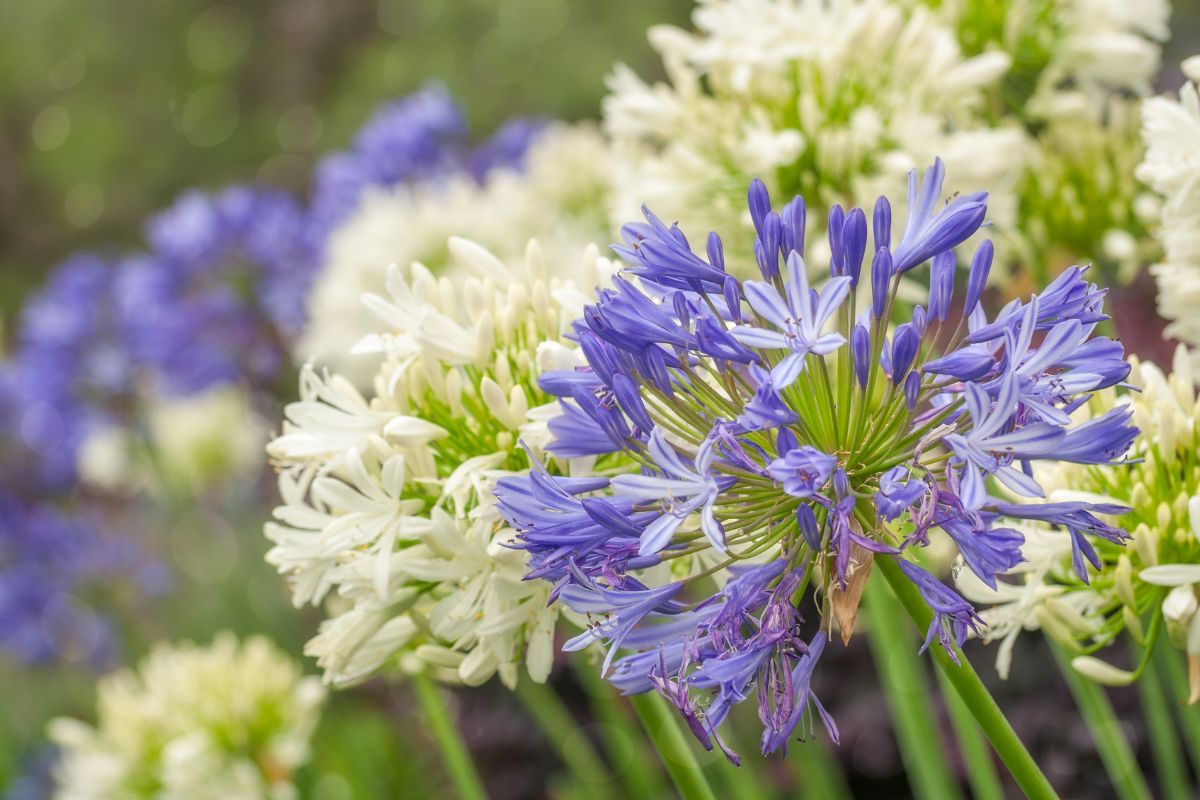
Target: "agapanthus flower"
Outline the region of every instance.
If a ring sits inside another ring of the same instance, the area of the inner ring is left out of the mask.
[[[978,585],[968,576],[960,576],[960,586],[973,600],[993,605],[980,613],[987,622],[998,622],[987,635],[1008,640],[999,665],[1006,673],[1011,642],[1022,629],[1041,629],[1073,650],[1096,651],[1113,642],[1126,630],[1148,651],[1161,626],[1172,643],[1187,654],[1192,684],[1191,703],[1200,700],[1200,637],[1190,631],[1200,631],[1194,595],[1200,583],[1200,477],[1193,463],[1200,444],[1200,408],[1197,404],[1191,354],[1181,345],[1175,353],[1172,373],[1167,375],[1155,365],[1133,360],[1128,382],[1134,390],[1104,389],[1073,413],[1082,425],[1115,413],[1128,414],[1143,432],[1130,452],[1130,463],[1118,471],[1085,464],[1047,462],[1033,471],[1051,501],[1027,512],[1019,503],[1004,506],[1029,521],[1021,526],[1032,546],[1010,580],[990,589]],[[1137,673],[1114,667],[1093,656],[1081,656],[1074,661],[1081,672],[1107,683],[1129,683]],[[1132,541],[1123,546],[1115,526],[1119,520],[1132,531]],[[1062,532],[1071,537],[1072,547],[1046,546],[1051,538],[1062,541]]]
[[[371,192],[387,190],[398,185],[432,182],[464,171],[481,183],[493,169],[520,169],[529,149],[545,128],[545,120],[518,117],[503,124],[493,135],[476,146],[471,142],[465,113],[443,85],[433,82],[407,96],[380,106],[358,132],[348,149],[324,156],[315,170],[310,223],[320,239],[356,210]]]
[[[1003,245],[1001,266],[1036,271],[1040,282],[1068,263],[1093,260],[1105,275],[1126,277],[1136,262],[1144,223],[1127,168],[1139,159],[1135,99],[1150,92],[1168,27],[1169,2],[1156,0],[1134,6],[1108,0],[1039,0],[999,4],[983,0],[702,0],[693,14],[693,31],[658,25],[650,30],[650,43],[662,56],[668,82],[647,84],[622,64],[613,71],[603,121],[623,158],[613,186],[618,218],[629,218],[643,202],[694,231],[725,225],[725,242],[742,246],[749,228],[728,223],[739,210],[740,192],[752,176],[761,178],[774,195],[806,197],[819,234],[834,203],[867,204],[910,169],[940,155],[950,167],[957,189],[987,189],[995,235]]]
[[[985,0],[967,0],[951,4],[934,4],[938,17],[952,27],[965,52],[972,55],[997,48],[1013,57],[1013,65],[999,88],[996,100],[1018,114],[1043,120],[1049,116],[1083,116],[1098,121],[1115,92],[1142,96],[1150,93],[1159,67],[1162,45],[1169,37],[1170,3],[1165,0],[1148,0],[1135,6],[1107,0],[1032,0],[1017,6],[997,6]]]
[[[1065,459],[1090,466],[1119,462],[1137,432],[1121,408],[1077,426],[1066,413],[1128,373],[1119,345],[1096,334],[1105,295],[1076,268],[1038,296],[1014,301],[989,320],[978,300],[993,248],[980,244],[965,283],[939,272],[930,302],[950,309],[945,315],[917,306],[908,320],[891,327],[901,275],[932,259],[940,270],[983,221],[983,213],[963,212],[983,197],[967,195],[941,208],[942,170],[937,163],[923,184],[910,175],[911,223],[893,236],[888,202],[875,205],[870,281],[862,274],[864,212],[836,210],[843,222],[830,242],[830,277],[820,288],[809,287],[800,228],[776,236],[776,219],[797,219],[798,197],[776,217],[760,183],[749,187],[749,207],[759,233],[755,252],[726,252],[718,235],[709,235],[705,257],[692,253],[683,232],[648,213],[649,226],[627,226],[622,252],[630,268],[586,310],[573,331],[588,365],[542,383],[576,416],[572,426],[553,426],[549,452],[590,447],[628,458],[629,471],[614,464],[591,479],[557,478],[540,470],[499,480],[496,492],[538,579],[553,581],[557,602],[590,616],[592,638],[608,643],[611,680],[627,692],[660,691],[678,707],[704,746],[723,745],[718,730],[731,705],[757,695],[764,753],[808,734],[811,709],[836,739],[836,727],[812,696],[814,664],[832,627],[848,640],[861,591],[877,559],[895,559],[935,613],[926,644],[936,641],[951,654],[981,625],[972,604],[915,563],[932,530],[945,530],[985,584],[1020,560],[1021,537],[1005,519],[1069,513],[1080,538],[1063,537],[1080,552],[1126,536],[1093,517],[1117,511],[1110,504],[1045,505],[1031,466]],[[737,261],[759,263],[762,280],[738,280],[725,272]],[[846,289],[861,279],[865,304]],[[1022,498],[1011,504],[1000,487]]]
[[[691,231],[721,227],[725,241],[740,248],[746,243],[747,226],[739,224],[743,190],[752,177],[759,177],[774,195],[804,195],[818,234],[832,206],[848,201],[865,206],[914,167],[942,155],[960,188],[982,187],[991,192],[993,209],[1006,222],[1012,218],[1014,164],[1023,163],[1029,139],[1020,126],[991,124],[984,114],[986,90],[999,86],[1012,61],[1009,55],[995,48],[966,55],[951,28],[923,3],[871,0],[703,0],[692,14],[693,31],[662,25],[649,29],[650,44],[661,54],[669,81],[647,85],[625,65],[618,65],[609,81],[610,93],[604,100],[604,126],[623,155],[613,190],[617,218],[629,219],[643,202]],[[826,242],[813,238],[818,252]]]
[[[109,662],[113,651],[109,614],[127,598],[151,595],[163,589],[162,565],[146,550],[123,503],[98,504],[78,488],[80,451],[96,432],[123,422],[143,369],[131,358],[128,319],[113,284],[116,266],[105,258],[81,255],[70,258],[54,271],[46,287],[31,296],[18,320],[15,354],[0,364],[0,623],[6,632],[0,651],[25,662],[72,661],[98,666]]]
[[[386,294],[365,299],[379,329],[356,347],[361,357],[377,356],[374,390],[364,396],[346,377],[306,367],[300,377],[300,400],[287,406],[284,430],[267,448],[280,473],[281,504],[265,533],[275,544],[266,558],[291,580],[295,605],[326,603],[330,615],[308,647],[330,682],[342,686],[385,669],[427,669],[440,679],[477,685],[497,674],[511,688],[523,669],[536,682],[547,679],[559,606],[549,604],[552,586],[522,580],[529,569],[524,551],[512,547],[513,531],[501,520],[492,492],[496,479],[524,467],[525,457],[516,444],[521,437],[542,458],[555,406],[536,382],[539,375],[572,371],[583,362],[577,347],[563,336],[595,287],[605,283],[606,263],[585,251],[582,269],[563,275],[548,275],[539,245],[531,243],[523,262],[504,262],[474,242],[454,238],[448,245],[458,271],[439,279],[421,264],[389,271]],[[567,469],[573,454],[551,466],[560,475]]]
[[[1143,136],[1146,146],[1145,160],[1137,167],[1137,176],[1162,197],[1161,214],[1156,234],[1163,247],[1163,261],[1151,268],[1158,281],[1158,312],[1170,322],[1165,333],[1193,346],[1200,345],[1200,317],[1195,312],[1200,297],[1200,189],[1200,55],[1184,61],[1183,69],[1189,80],[1179,91],[1178,99],[1163,96],[1147,100],[1143,106]]]
[[[67,717],[50,721],[49,735],[61,750],[54,768],[57,796],[79,800],[106,798],[288,798],[296,796],[292,775],[310,759],[310,740],[318,724],[325,691],[317,678],[304,676],[299,667],[262,636],[241,641],[226,631],[205,648],[191,644],[159,645],[136,667],[105,676],[99,683],[95,726]]]
[[[284,192],[250,187],[233,187],[214,194],[189,192],[147,223],[148,255],[127,261],[119,278],[119,288],[126,303],[137,310],[132,317],[138,324],[133,357],[155,369],[164,388],[176,394],[191,394],[235,381],[260,389],[271,385],[289,361],[291,344],[304,324],[306,299],[317,263],[303,208]]]
[[[478,162],[464,163],[429,179],[365,185],[354,205],[328,232],[318,273],[308,304],[309,320],[295,349],[302,360],[313,359],[355,381],[361,387],[368,386],[378,363],[351,353],[356,343],[376,330],[370,316],[362,314],[361,295],[383,293],[387,264],[419,262],[438,275],[456,265],[445,244],[470,220],[471,238],[505,260],[521,259],[528,239],[538,237],[549,262],[574,263],[584,245],[609,240],[606,202],[610,177],[608,147],[600,133],[588,125],[549,124],[501,129],[491,144],[508,150],[513,158],[486,157],[491,166],[481,173]],[[518,159],[514,147],[500,141],[533,131],[519,140],[525,145]],[[319,189],[313,203],[319,206]]]
[[[45,486],[68,487],[75,477],[77,452],[90,433],[101,426],[118,422],[146,369],[134,355],[136,332],[133,314],[118,285],[119,263],[100,256],[80,254],[65,261],[52,272],[45,286],[28,298],[20,315],[8,378],[10,399],[14,406],[4,420],[15,445],[24,446],[26,466],[37,474],[36,482]]]
[[[102,664],[109,659],[111,645],[110,632],[104,619],[75,600],[72,594],[85,590],[91,582],[102,578],[107,558],[96,530],[81,520],[70,517],[43,504],[33,505],[6,492],[0,495],[0,622],[6,633],[0,645],[0,651],[29,664],[61,659]]]

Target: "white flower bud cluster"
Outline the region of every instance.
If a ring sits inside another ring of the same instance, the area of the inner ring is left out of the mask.
[[[891,0],[704,0],[693,14],[695,33],[664,26],[651,29],[649,40],[662,57],[670,83],[647,85],[626,67],[618,66],[609,82],[611,92],[604,102],[604,124],[618,154],[614,219],[635,219],[641,202],[667,220],[679,220],[685,230],[713,230],[720,221],[744,216],[746,187],[753,176],[762,179],[774,196],[802,193],[812,208],[810,219],[822,231],[824,211],[835,202],[850,202],[869,209],[883,188],[898,185],[911,168],[940,156],[959,185],[948,190],[982,187],[991,190],[991,216],[1011,220],[1014,210],[1012,183],[1028,145],[1024,132],[1010,126],[995,127],[983,120],[984,90],[997,84],[1011,64],[1008,54],[997,51],[964,57],[952,28],[938,20],[929,9]],[[823,239],[814,232],[809,237],[815,246]]]
[[[940,155],[957,183],[948,190],[989,191],[989,217],[1013,264],[1051,271],[1067,264],[1098,261],[1128,274],[1142,255],[1131,250],[1145,223],[1130,199],[1138,193],[1130,171],[1140,158],[1136,98],[1149,94],[1168,30],[1166,0],[1131,5],[1120,0],[1036,0],[998,5],[990,0],[701,0],[693,16],[693,32],[663,25],[650,29],[650,42],[661,56],[669,81],[649,85],[622,64],[615,67],[604,104],[604,127],[614,141],[613,220],[635,219],[642,202],[685,229],[712,230],[723,220],[742,217],[746,247],[752,234],[744,206],[745,186],[756,176],[782,201],[801,193],[809,204],[809,240],[823,258],[825,214],[834,202],[867,208],[914,167]]]
[[[1183,62],[1183,71],[1190,81],[1181,88],[1178,98],[1160,97],[1147,100],[1143,106],[1143,136],[1146,147],[1145,158],[1138,168],[1136,175],[1162,197],[1161,220],[1157,235],[1163,247],[1163,261],[1152,268],[1159,286],[1158,312],[1171,322],[1165,333],[1195,346],[1200,344],[1200,317],[1195,310],[1200,306],[1200,89],[1200,56],[1195,56]]]
[[[541,134],[527,155],[523,170],[496,169],[480,184],[467,174],[432,183],[366,189],[357,209],[331,235],[326,258],[310,298],[309,324],[297,348],[300,359],[314,360],[352,379],[360,387],[368,385],[378,363],[352,354],[353,345],[374,330],[373,317],[362,313],[361,295],[383,292],[387,264],[420,262],[436,275],[458,260],[446,243],[469,219],[472,239],[504,260],[520,258],[528,240],[537,235],[550,260],[574,263],[586,243],[606,244],[612,238],[606,217],[610,158],[607,144],[597,129],[584,125],[555,124]]]
[[[557,411],[536,383],[543,370],[573,368],[582,358],[564,336],[594,288],[608,284],[616,268],[589,246],[570,279],[550,276],[538,242],[529,242],[523,264],[511,266],[475,242],[451,237],[447,247],[453,262],[440,278],[420,264],[387,272],[387,296],[367,296],[364,303],[386,328],[363,339],[355,350],[383,356],[369,400],[345,378],[306,367],[301,377],[299,401],[287,407],[285,431],[267,447],[280,472],[282,503],[265,532],[275,544],[266,558],[291,580],[295,604],[325,604],[330,615],[307,647],[333,685],[351,684],[387,667],[430,669],[439,679],[476,686],[496,674],[510,687],[516,684],[521,662],[534,680],[544,681],[551,665],[558,606],[549,606],[547,583],[526,580],[525,552],[511,547],[513,533],[499,517],[491,490],[497,478],[527,466],[517,440],[523,440],[541,460],[548,421]]]
[[[61,750],[54,771],[59,799],[86,800],[120,797],[174,800],[289,800],[297,795],[290,776],[309,759],[309,741],[318,724],[326,692],[317,677],[304,677],[298,666],[264,638],[255,636],[240,643],[232,633],[220,633],[210,646],[160,645],[134,670],[123,670],[103,678],[98,685],[97,726],[62,717],[50,723],[50,737]]]

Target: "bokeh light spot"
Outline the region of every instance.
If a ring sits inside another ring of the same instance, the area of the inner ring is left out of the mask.
[[[68,110],[62,105],[52,105],[43,109],[35,118],[32,125],[32,137],[35,145],[42,151],[50,151],[62,145],[66,140],[70,131],[70,116]]]
[[[353,787],[343,776],[328,771],[316,781],[314,788],[314,800],[350,800],[354,797]]]
[[[237,95],[228,86],[216,85],[202,88],[194,92],[186,101],[179,116],[178,122],[179,128],[189,142],[198,147],[211,147],[219,144],[228,138],[237,127],[240,111]]]
[[[381,31],[396,36],[409,36],[426,32],[436,23],[443,10],[443,0],[379,0],[377,7],[377,21]]]
[[[81,662],[91,659],[103,644],[105,635],[105,626],[87,606],[68,594],[59,593],[46,605],[41,618],[41,628],[44,639],[59,657],[66,661]]]
[[[281,153],[275,155],[263,162],[256,174],[257,181],[264,184],[281,188],[296,189],[301,189],[312,169],[312,165],[309,160],[302,156],[292,153]]]
[[[317,109],[310,105],[300,104],[287,109],[281,114],[277,124],[276,132],[278,141],[283,149],[294,152],[309,150],[317,144],[323,131],[323,122]]]
[[[496,27],[486,33],[478,40],[473,56],[476,73],[482,78],[498,85],[510,85],[518,82],[530,74],[536,64],[537,52],[517,31]]]
[[[497,25],[513,38],[520,38],[527,42],[545,42],[563,31],[569,19],[569,6],[566,0],[501,0],[497,7]]]
[[[103,213],[105,202],[103,191],[99,186],[91,183],[82,183],[74,186],[68,191],[64,204],[64,211],[69,223],[76,228],[85,228],[95,223]]]
[[[62,61],[50,69],[48,76],[50,85],[56,90],[63,91],[73,88],[83,79],[87,68],[87,56],[82,50],[75,50]]]
[[[217,72],[232,68],[243,58],[249,48],[252,31],[252,22],[247,10],[233,5],[217,5],[200,12],[189,27],[186,37],[187,50],[194,67],[203,70]]]
[[[47,457],[53,454],[61,444],[65,431],[64,421],[56,408],[44,401],[39,400],[29,405],[23,412],[20,422],[20,432],[22,441],[34,452]]]
[[[235,531],[220,517],[196,511],[185,515],[173,527],[173,544],[171,551],[174,563],[181,572],[194,581],[203,585],[216,584],[229,577],[236,567],[239,556],[239,548]]]

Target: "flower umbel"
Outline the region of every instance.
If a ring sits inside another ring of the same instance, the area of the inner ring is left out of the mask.
[[[290,577],[295,605],[328,603],[330,615],[307,648],[335,686],[354,683],[385,668],[428,669],[439,679],[478,685],[496,674],[512,688],[522,665],[535,681],[544,681],[550,670],[559,607],[549,605],[551,586],[522,580],[528,569],[524,553],[510,546],[513,532],[500,517],[491,490],[496,479],[524,467],[518,437],[540,457],[551,434],[552,399],[536,384],[539,374],[572,373],[583,357],[560,336],[585,305],[588,295],[571,279],[546,274],[539,245],[531,241],[524,263],[506,263],[474,242],[455,238],[448,245],[459,269],[457,279],[436,277],[418,263],[407,272],[391,268],[387,295],[364,298],[382,330],[361,341],[357,352],[383,356],[371,393],[365,396],[345,376],[304,368],[299,402],[289,404],[284,432],[267,447],[280,471],[281,504],[265,533],[275,544],[266,558]],[[606,263],[589,247],[577,275],[588,290],[602,283]],[[569,453],[550,467],[563,472],[576,453]]]
[[[50,722],[49,734],[62,751],[55,772],[59,796],[77,798],[212,798],[285,800],[296,795],[291,775],[308,761],[310,739],[318,723],[326,692],[317,678],[303,676],[298,666],[261,636],[239,642],[231,633],[223,632],[206,648],[190,644],[160,645],[134,670],[123,670],[103,678],[98,687],[97,727],[63,717]]]
[[[707,239],[707,260],[691,253],[685,234],[647,214],[650,225],[627,226],[621,253],[635,265],[588,308],[574,332],[588,365],[542,385],[561,397],[577,423],[555,428],[554,449],[623,453],[639,471],[583,481],[554,478],[540,472],[498,481],[500,507],[530,554],[533,575],[555,581],[558,600],[598,620],[589,636],[610,643],[611,680],[627,692],[658,690],[675,703],[705,746],[722,745],[717,731],[732,704],[757,693],[765,753],[787,745],[813,708],[836,739],[836,728],[811,696],[812,670],[836,617],[847,639],[861,588],[876,558],[896,558],[936,613],[928,641],[938,639],[951,655],[979,620],[969,603],[906,558],[937,527],[948,532],[986,583],[1019,559],[1020,536],[997,520],[1037,509],[1043,490],[1030,475],[1033,463],[1064,459],[1093,466],[1118,461],[1136,433],[1123,409],[1073,427],[1067,413],[1095,391],[1117,383],[1128,373],[1118,344],[1094,335],[1104,295],[1078,269],[1027,302],[1014,301],[989,322],[977,301],[993,252],[985,241],[972,261],[964,303],[954,299],[953,251],[982,224],[981,195],[961,198],[935,214],[943,176],[938,162],[918,192],[917,175],[910,176],[913,221],[893,244],[889,203],[876,204],[869,302],[859,316],[856,287],[865,251],[865,213],[837,208],[830,229],[831,279],[815,291],[807,283],[800,197],[777,215],[758,182],[748,193],[762,280],[740,281],[724,273],[729,257],[715,233]],[[938,266],[933,299],[937,314],[917,306],[905,322],[891,329],[900,278],[932,259]],[[1014,511],[992,495],[993,478],[1031,502]],[[1076,547],[1086,552],[1092,535],[1121,540],[1115,529],[1082,525]],[[1112,511],[1082,503],[1076,513]]]

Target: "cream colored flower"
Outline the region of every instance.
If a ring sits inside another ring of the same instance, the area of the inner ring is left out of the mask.
[[[1188,82],[1179,91],[1178,99],[1159,97],[1148,100],[1143,105],[1143,136],[1146,146],[1145,158],[1136,174],[1162,197],[1161,217],[1157,235],[1164,252],[1163,261],[1152,268],[1159,286],[1158,305],[1160,314],[1171,322],[1165,333],[1193,345],[1200,345],[1200,316],[1195,312],[1200,305],[1200,93],[1195,82]],[[1193,80],[1200,80],[1200,61],[1194,58],[1184,63]]]
[[[927,9],[887,0],[702,0],[693,14],[694,33],[663,25],[650,29],[650,41],[662,58],[670,83],[647,85],[622,65],[613,72],[604,104],[604,124],[617,152],[613,219],[636,219],[642,203],[688,230],[715,230],[719,221],[744,217],[744,195],[752,177],[761,178],[773,194],[786,199],[801,193],[810,204],[810,222],[820,231],[826,210],[836,201],[870,208],[883,187],[897,185],[911,169],[941,157],[958,184],[948,189],[990,189],[993,216],[1012,220],[1014,165],[1023,161],[1028,138],[1019,127],[990,125],[982,116],[986,88],[995,86],[1009,67],[1010,58],[1000,51],[965,57],[952,31]]]
[[[520,171],[502,168],[491,171],[482,187],[466,174],[433,184],[367,189],[356,211],[331,234],[327,256],[310,299],[310,323],[298,346],[298,356],[335,369],[361,387],[367,385],[379,366],[378,359],[352,352],[362,338],[377,331],[377,320],[362,311],[362,295],[384,293],[388,264],[421,263],[437,276],[461,263],[446,243],[468,223],[472,239],[504,260],[519,260],[530,237],[538,236],[550,262],[575,264],[584,246],[591,243],[604,246],[613,238],[606,217],[611,158],[604,138],[592,126],[555,124],[539,136]]]
[[[576,366],[582,359],[565,335],[595,287],[607,285],[615,268],[590,248],[550,275],[541,246],[531,241],[521,262],[504,261],[477,243],[452,237],[446,246],[451,261],[440,278],[420,264],[388,270],[385,295],[367,296],[365,303],[380,329],[363,337],[356,349],[382,358],[371,393],[363,395],[345,378],[308,367],[301,374],[301,401],[288,406],[284,432],[267,447],[280,472],[281,503],[265,532],[275,544],[266,558],[291,580],[295,605],[324,604],[330,616],[306,648],[335,686],[353,683],[386,668],[428,668],[440,679],[478,685],[497,673],[510,688],[517,682],[520,665],[536,681],[545,681],[551,665],[558,607],[549,605],[549,586],[526,578],[525,552],[513,547],[513,534],[498,514],[492,492],[496,479],[526,467],[528,457],[516,445],[521,437],[539,460],[548,441],[545,426],[556,411],[536,382],[542,371]]]
[[[297,666],[262,636],[239,642],[231,633],[221,633],[208,648],[187,644],[157,646],[135,670],[124,670],[101,679],[98,690],[96,726],[63,717],[50,722],[50,736],[61,752],[54,769],[57,797],[66,800],[113,800],[117,798],[160,798],[164,800],[253,800],[296,797],[290,776],[309,759],[309,741],[317,725],[325,692],[318,679],[303,676]]]

